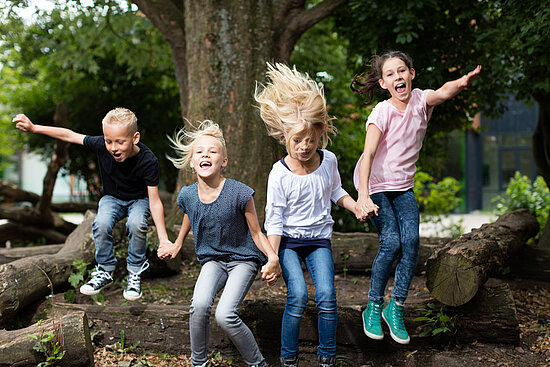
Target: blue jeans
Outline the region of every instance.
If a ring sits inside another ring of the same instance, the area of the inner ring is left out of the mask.
[[[127,216],[126,231],[128,233],[129,241],[127,264],[127,269],[132,272],[137,273],[141,271],[142,266],[146,261],[146,238],[148,227],[147,221],[150,215],[149,202],[148,198],[127,201],[118,199],[109,195],[104,195],[99,202],[98,211],[93,224],[93,234],[96,251],[95,256],[96,262],[104,270],[110,272],[115,270],[117,260],[114,255],[112,230],[116,223]]]
[[[216,294],[223,288],[215,313],[216,320],[221,329],[225,331],[242,356],[247,365],[259,365],[265,360],[260,351],[253,334],[239,316],[239,309],[258,272],[259,265],[251,261],[208,261],[203,265],[195,285],[190,312],[190,328],[191,362],[192,366],[202,366],[208,359],[208,345],[210,326],[210,318],[211,310]]]
[[[303,248],[291,249],[284,249],[279,252],[279,256],[283,277],[287,286],[287,299],[282,321],[281,338],[281,358],[291,358],[299,355],[298,342],[301,319],[304,313],[308,299],[307,287],[301,265],[303,261],[315,285],[315,298],[318,310],[318,328],[319,340],[318,355],[333,358],[336,354],[336,337],[337,317],[336,294],[334,284],[334,267],[331,248],[316,247],[308,250]]]
[[[394,284],[391,297],[400,303],[404,303],[408,294],[408,290],[412,280],[417,263],[419,247],[419,211],[412,189],[404,192],[382,192],[371,195],[372,201],[379,206],[378,216],[373,216],[372,220],[379,234],[380,247],[372,267],[371,286],[369,292],[369,300],[376,302],[383,302],[385,288],[391,272],[394,261],[398,259],[395,275]]]

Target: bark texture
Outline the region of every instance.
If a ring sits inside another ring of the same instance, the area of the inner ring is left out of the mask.
[[[72,271],[72,263],[74,259],[81,259],[86,262],[94,263],[94,244],[92,236],[92,224],[95,214],[88,212],[83,222],[70,234],[61,250],[55,254],[47,255],[38,255],[20,259],[0,266],[0,325],[8,322],[10,317],[16,315],[19,310],[56,291],[66,289],[68,282],[68,278]]]
[[[46,355],[33,349],[38,342],[28,335],[33,335],[40,338],[50,331],[54,335],[53,340],[41,344],[49,349],[55,343],[59,343],[65,353],[64,357],[54,366],[81,367],[94,367],[93,349],[88,326],[88,320],[85,313],[81,311],[67,313],[63,316],[45,320],[25,328],[11,331],[0,331],[0,367],[18,367],[35,366],[42,362],[46,361]]]
[[[505,214],[498,218],[496,222],[487,224],[450,242],[427,261],[426,284],[431,293],[436,299],[444,304],[455,307],[463,305],[472,299],[480,288],[490,276],[498,274],[501,270],[529,239],[538,233],[538,223],[535,217],[523,208]]]
[[[182,117],[192,124],[207,119],[213,120],[221,126],[227,143],[229,163],[225,175],[245,183],[256,191],[255,200],[260,222],[263,223],[267,178],[271,165],[281,156],[282,148],[274,140],[267,136],[265,128],[254,105],[253,97],[256,81],[264,81],[267,61],[289,62],[289,58],[296,42],[303,33],[328,15],[347,0],[325,0],[309,7],[304,0],[230,0],[226,1],[208,0],[203,1],[133,0],[159,30],[170,45],[180,94]],[[182,170],[178,179],[179,187],[192,183],[194,179],[189,171]],[[168,221],[169,225],[181,222],[181,213],[174,207]]]

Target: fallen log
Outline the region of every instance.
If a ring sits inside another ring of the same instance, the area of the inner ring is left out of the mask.
[[[132,345],[139,342],[139,349],[161,353],[180,354],[189,354],[189,304],[165,305],[152,304],[112,305],[68,304],[55,300],[52,310],[61,314],[77,310],[85,311],[92,323],[91,329],[96,335],[94,342],[98,345],[110,345],[120,342],[121,331],[124,331],[126,345]],[[447,310],[448,315],[458,315],[456,323],[457,327],[456,338],[464,343],[479,342],[517,344],[519,340],[519,331],[513,299],[509,288],[504,284],[482,290],[471,303],[463,308]],[[383,341],[375,341],[366,337],[363,332],[361,319],[362,305],[343,302],[338,308],[338,320],[337,341],[339,354],[343,354],[367,357],[381,348],[385,350],[395,350],[406,348],[414,349],[425,343],[431,343],[430,338],[420,338],[420,323],[412,321],[416,317],[422,316],[424,312],[417,310],[430,302],[434,302],[433,298],[419,297],[409,297],[405,311],[405,322],[412,338],[410,346],[405,346],[395,344],[387,334]],[[245,300],[240,312],[241,317],[251,330],[264,354],[278,355],[280,343],[280,329],[282,316],[285,306],[283,297],[253,297]],[[300,345],[318,345],[317,318],[317,310],[313,302],[309,302],[301,323],[300,336]],[[227,336],[217,325],[212,315],[209,344],[211,349],[227,355],[239,356]],[[367,359],[358,362],[366,363]],[[56,299],[61,299],[59,294]]]
[[[480,288],[490,276],[496,275],[530,238],[537,234],[539,226],[536,217],[523,208],[504,214],[493,223],[481,225],[482,227],[451,241],[427,260],[426,284],[433,297],[442,303],[454,307],[463,305],[472,299]]]
[[[0,265],[14,261],[20,259],[38,255],[54,254],[58,252],[65,244],[55,244],[53,245],[35,246],[27,247],[5,248],[0,248]]]
[[[19,243],[35,243],[42,240],[47,244],[63,243],[66,239],[67,235],[56,230],[28,224],[24,224],[11,222],[0,225],[0,246],[6,246],[8,240],[11,245]]]
[[[72,271],[72,262],[76,259],[80,259],[91,264],[94,260],[94,245],[92,235],[92,224],[95,214],[87,212],[84,220],[68,237],[64,245],[56,254],[46,255],[38,255],[20,259],[0,266],[0,324],[5,324],[9,321],[9,317],[14,315],[22,308],[33,303],[49,294],[66,288],[68,284],[68,278]]]
[[[20,367],[35,366],[46,360],[47,355],[32,349],[37,345],[42,346],[53,356],[52,349],[56,342],[61,348],[57,355],[64,351],[62,359],[56,362],[54,366],[62,366],[81,367],[94,366],[93,351],[88,324],[88,320],[85,313],[81,311],[69,313],[61,317],[44,320],[22,329],[8,331],[0,330],[0,367],[16,366]],[[42,342],[36,341],[48,336],[48,332],[54,335],[51,340]]]

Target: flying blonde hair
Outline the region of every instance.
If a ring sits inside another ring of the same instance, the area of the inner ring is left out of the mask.
[[[137,118],[133,112],[127,108],[117,107],[117,108],[110,110],[105,116],[102,121],[102,126],[109,125],[122,125],[128,127],[130,134],[134,134],[137,130]]]
[[[303,74],[296,70],[295,66],[291,69],[286,65],[279,63],[267,63],[268,70],[266,75],[269,80],[266,85],[256,83],[255,99],[259,106],[261,118],[267,126],[268,134],[287,147],[288,152],[290,138],[298,133],[309,132],[314,129],[321,132],[320,146],[324,149],[330,140],[328,133],[334,134],[336,130],[332,123],[333,118],[328,117],[323,87],[309,77],[307,73]]]
[[[193,146],[195,142],[199,137],[207,135],[216,138],[220,143],[222,147],[223,158],[227,158],[227,150],[222,131],[218,124],[210,120],[204,120],[198,124],[197,128],[191,131],[187,131],[184,127],[175,133],[173,137],[167,136],[178,157],[171,157],[167,155],[167,157],[174,165],[178,169],[182,169],[190,166],[190,163],[193,152]]]

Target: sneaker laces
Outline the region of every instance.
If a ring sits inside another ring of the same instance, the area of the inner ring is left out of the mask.
[[[383,303],[381,303],[371,302],[373,308],[368,313],[368,324],[370,325],[381,322],[380,321]]]
[[[103,270],[96,266],[95,270],[91,273],[92,279],[87,283],[95,287],[97,286],[101,286],[104,281],[107,280],[111,281],[113,280],[111,275],[107,271]]]
[[[392,312],[392,318],[393,324],[396,329],[405,330],[406,330],[404,323],[403,315],[404,311],[404,306],[400,306],[396,304],[395,303],[391,310]]]
[[[127,284],[127,289],[134,289],[139,290],[141,286],[141,279],[140,275],[146,270],[148,269],[149,265],[150,264],[146,261],[138,272],[133,272],[129,270],[129,272]]]

